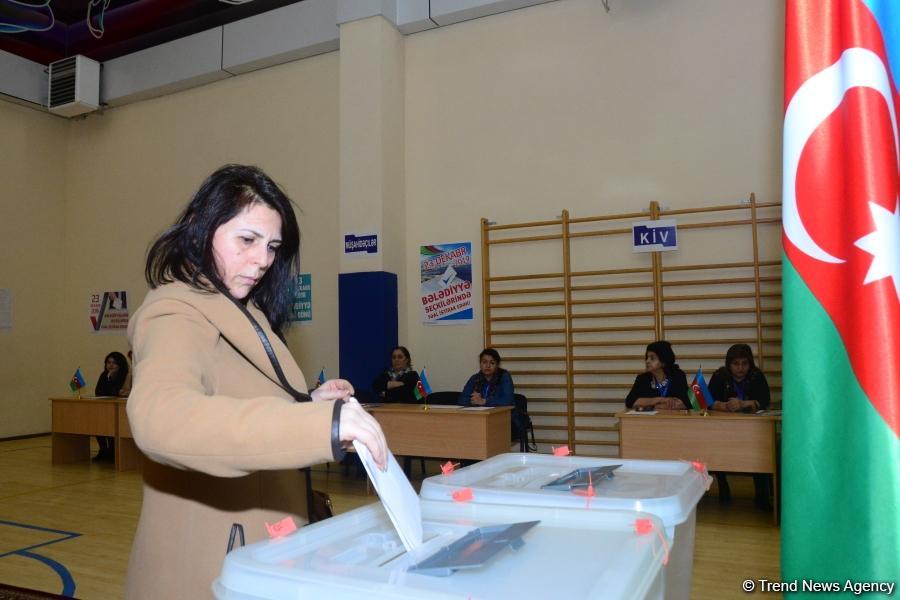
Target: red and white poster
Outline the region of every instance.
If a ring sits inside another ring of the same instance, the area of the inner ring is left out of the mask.
[[[129,317],[127,295],[127,291],[108,291],[100,293],[91,293],[89,317],[90,330],[95,333],[108,332],[123,332],[128,328]]]

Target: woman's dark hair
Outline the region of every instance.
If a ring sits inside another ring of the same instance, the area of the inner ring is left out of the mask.
[[[734,344],[727,350],[725,360],[725,366],[730,370],[731,363],[737,359],[744,358],[748,360],[749,366],[748,375],[756,370],[756,366],[753,357],[752,350],[749,345],[741,343],[739,344]]]
[[[127,359],[121,352],[113,351],[104,357],[104,372],[106,363],[110,358],[118,365],[119,370],[115,378],[112,383],[120,388],[124,383],[129,371],[129,365]]]
[[[275,332],[279,334],[286,322],[292,302],[296,276],[299,268],[300,233],[291,201],[275,182],[258,167],[230,164],[218,169],[205,180],[186,208],[173,225],[160,235],[149,249],[145,269],[145,277],[151,288],[178,280],[198,289],[228,293],[216,270],[212,248],[214,235],[218,228],[255,203],[261,203],[276,211],[281,217],[281,244],[276,252],[274,261],[247,298],[263,311]],[[211,286],[202,280],[201,276],[208,280]]]
[[[479,360],[486,355],[491,357],[494,359],[498,366],[501,364],[501,358],[499,354],[495,349],[491,348],[484,348],[479,355]]]
[[[402,346],[396,346],[391,350],[391,355],[398,350],[402,352],[407,360],[409,368],[412,366],[411,357],[410,353],[406,347]]]
[[[657,357],[664,366],[664,372],[668,373],[673,370],[679,369],[674,351],[671,344],[667,341],[663,340],[658,340],[647,345],[645,353],[645,357],[651,352],[655,353]]]

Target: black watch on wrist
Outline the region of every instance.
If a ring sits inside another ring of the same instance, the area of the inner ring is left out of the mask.
[[[344,402],[343,400],[337,400],[334,404],[332,417],[331,438],[331,444],[334,461],[338,462],[342,460],[346,454],[346,452],[342,447],[340,437],[340,417]]]

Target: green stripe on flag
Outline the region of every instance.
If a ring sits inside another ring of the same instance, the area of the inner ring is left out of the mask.
[[[783,256],[783,352],[783,460],[782,581],[806,581],[839,582],[842,592],[828,597],[859,597],[846,587],[848,582],[895,582],[894,598],[900,586],[900,441],[876,411],[860,387],[834,324],[787,258]],[[872,348],[869,360],[880,361],[879,348]],[[865,594],[865,598],[884,597],[879,594]],[[802,591],[790,597],[805,597]],[[900,385],[886,380],[884,385]]]

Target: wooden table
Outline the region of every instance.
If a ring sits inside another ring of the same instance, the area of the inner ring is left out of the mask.
[[[133,439],[125,408],[126,399],[113,397],[49,398],[51,404],[52,464],[71,463],[90,459],[90,436],[108,436],[114,438],[115,461],[116,470],[120,471],[140,468],[142,456]]]
[[[390,449],[396,455],[483,460],[495,455],[510,452],[511,444],[511,407],[497,407],[481,410],[446,407],[424,409],[424,405],[408,404],[385,404],[366,408],[380,422]]]
[[[782,417],[736,413],[710,412],[708,416],[687,411],[675,410],[670,411],[658,410],[655,415],[618,413],[620,433],[619,457],[630,459],[698,460],[706,464],[708,471],[716,471],[772,474],[775,498],[775,517],[777,522],[778,501],[777,450],[777,426]]]

